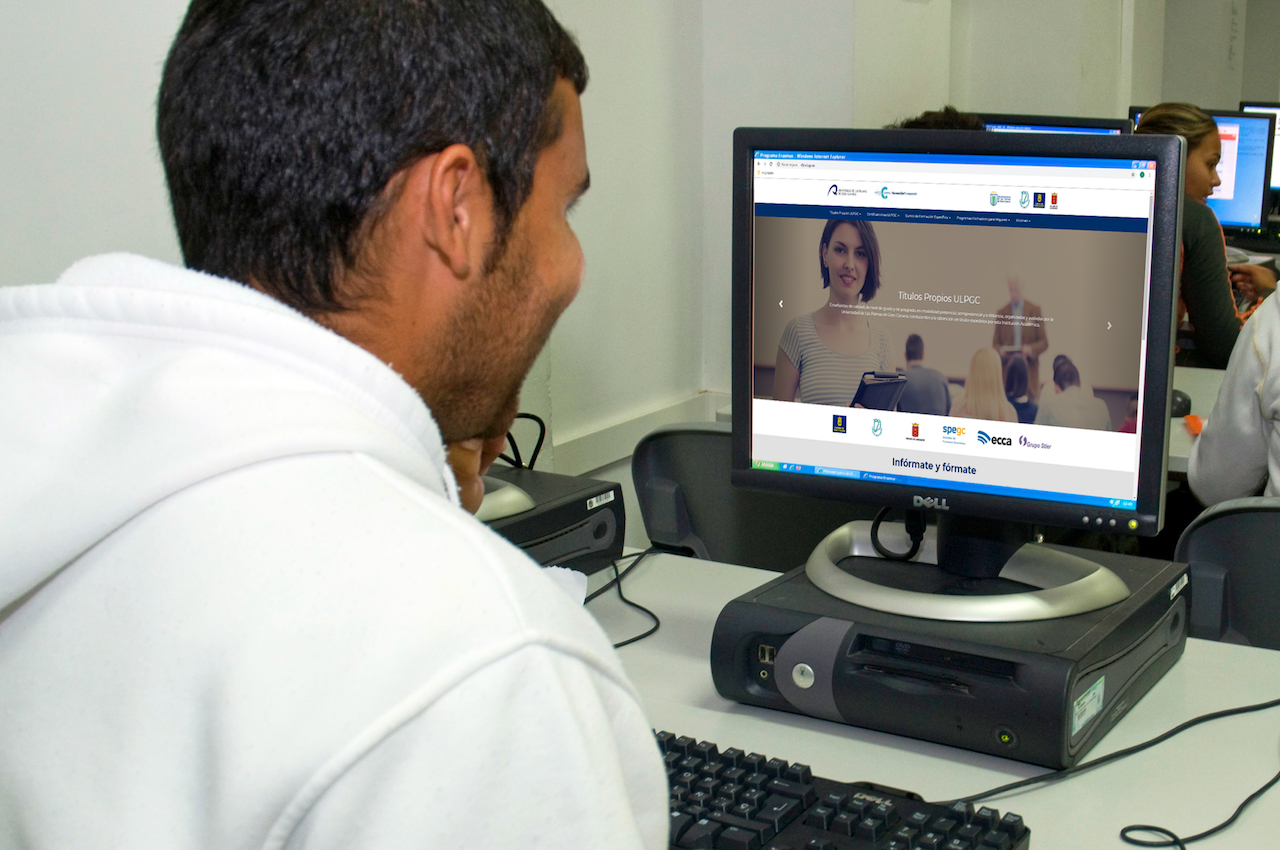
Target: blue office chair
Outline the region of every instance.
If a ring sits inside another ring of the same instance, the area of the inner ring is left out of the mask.
[[[1184,530],[1177,544],[1174,560],[1189,564],[1191,600],[1189,636],[1276,649],[1280,649],[1280,497],[1249,497],[1220,503],[1207,509]]]
[[[647,435],[637,445],[632,458],[632,474],[647,535],[656,547],[700,558],[783,572],[804,564],[814,547],[836,527],[855,519],[874,519],[877,507],[735,487],[730,483],[731,425],[701,422],[666,426]]]

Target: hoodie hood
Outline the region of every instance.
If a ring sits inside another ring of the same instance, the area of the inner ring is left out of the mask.
[[[55,284],[0,287],[0,599],[0,613],[140,512],[175,492],[216,475],[274,458],[318,452],[364,453],[457,504],[456,488],[434,419],[417,393],[376,357],[279,302],[240,284],[130,254],[91,256],[69,268]]]

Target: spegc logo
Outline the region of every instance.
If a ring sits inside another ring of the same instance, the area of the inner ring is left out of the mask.
[[[960,427],[947,425],[943,427],[943,431],[944,435],[948,435],[961,436],[965,434],[965,427]]]

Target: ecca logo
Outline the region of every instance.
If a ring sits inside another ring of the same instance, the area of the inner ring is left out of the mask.
[[[998,436],[992,436],[980,430],[978,436],[979,443],[984,444],[989,443],[993,445],[1012,446],[1012,439],[1008,437]]]

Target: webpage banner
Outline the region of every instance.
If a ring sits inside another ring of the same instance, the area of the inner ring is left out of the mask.
[[[752,453],[754,467],[761,469],[1059,501],[1125,509],[1136,508],[1138,448],[1136,435],[854,408],[834,412],[832,407],[755,399],[752,412],[753,430]]]

